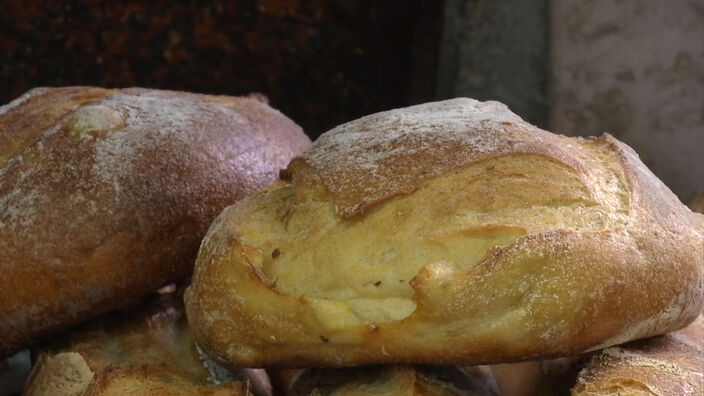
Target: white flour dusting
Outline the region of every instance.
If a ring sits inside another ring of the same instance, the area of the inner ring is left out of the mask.
[[[29,91],[7,104],[0,106],[0,116],[6,113],[10,110],[19,106],[24,103],[28,100],[41,94],[45,93],[49,88],[45,88],[36,88]]]

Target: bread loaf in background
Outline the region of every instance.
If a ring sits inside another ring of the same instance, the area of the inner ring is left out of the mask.
[[[226,206],[269,184],[297,153],[309,144],[309,140],[295,123],[260,100],[243,97],[213,96],[135,88],[118,90],[86,87],[36,88],[0,109],[0,292],[0,357],[5,356],[52,332],[72,326],[99,313],[126,306],[169,281],[190,274],[200,241],[214,217]]]
[[[230,372],[218,367],[212,368],[213,362],[199,353],[187,325],[180,295],[171,294],[154,298],[129,314],[109,314],[90,322],[77,329],[61,335],[37,348],[38,357],[23,394],[27,396],[101,396],[126,394],[135,395],[185,395],[198,394],[221,395],[271,395],[271,386],[264,370],[239,370]]]
[[[379,113],[344,124],[322,135],[312,146],[292,161],[280,180],[269,188],[228,208],[214,221],[201,246],[191,285],[185,295],[189,322],[200,344],[216,358],[245,366],[346,366],[395,362],[434,364],[485,364],[569,356],[679,329],[693,321],[701,311],[704,275],[704,216],[692,212],[646,168],[632,149],[609,135],[596,138],[571,138],[552,134],[528,124],[499,103],[457,99]]]
[[[606,395],[615,396],[638,395],[704,395],[704,316],[700,315],[695,322],[684,329],[665,335],[605,349],[593,357],[579,374],[576,385],[571,393],[576,396],[587,396]]]

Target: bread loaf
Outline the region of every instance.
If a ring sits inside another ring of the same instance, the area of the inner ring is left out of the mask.
[[[184,316],[180,296],[166,295],[153,300],[131,313],[106,315],[42,345],[39,349],[37,360],[24,391],[27,396],[121,395],[182,394],[242,395],[251,394],[250,389],[269,389],[262,394],[270,394],[270,385],[265,374],[260,373],[255,387],[247,372],[241,370],[228,376],[216,377],[217,371],[208,369],[209,363],[197,350]]]
[[[592,357],[580,373],[572,395],[607,395],[618,396],[646,394],[667,395],[704,395],[704,315],[700,315],[694,323],[679,331],[662,336],[605,349]],[[704,195],[700,195],[688,205],[694,211],[704,214]]]
[[[580,373],[572,394],[576,396],[599,395],[624,396],[629,395],[704,395],[704,316],[700,316],[693,324],[677,332],[606,349],[595,355]]]
[[[188,319],[200,344],[216,358],[246,366],[355,365],[392,362],[472,365],[569,356],[679,329],[694,320],[702,308],[704,253],[704,216],[693,213],[643,165],[634,151],[608,134],[598,138],[570,138],[545,132],[525,122],[500,103],[456,99],[379,113],[348,123],[327,132],[290,164],[280,180],[267,189],[226,209],[212,224],[201,245],[191,286],[185,294]]]
[[[272,182],[290,159],[310,142],[296,124],[266,104],[254,99],[139,89],[112,90],[84,87],[35,89],[0,109],[0,292],[0,357],[5,356],[52,332],[75,324],[99,313],[127,305],[169,281],[190,274],[200,241],[213,218],[226,206]]]

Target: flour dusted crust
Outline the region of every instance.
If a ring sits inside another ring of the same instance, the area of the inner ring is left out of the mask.
[[[356,365],[387,362],[469,364],[508,362],[572,355],[674,330],[691,323],[702,308],[704,244],[704,217],[688,210],[642,163],[632,149],[608,135],[589,139],[561,137],[527,124],[500,103],[457,99],[374,114],[335,128],[294,159],[277,183],[260,193],[226,209],[212,224],[200,248],[192,284],[185,294],[189,320],[201,345],[217,358],[246,366]]]
[[[76,324],[101,312],[125,306],[171,280],[189,274],[201,239],[213,218],[228,205],[272,182],[289,160],[309,143],[299,126],[261,101],[243,97],[212,96],[134,88],[119,90],[84,87],[35,89],[0,109],[0,291],[0,356],[9,355],[48,333]]]
[[[573,395],[607,395],[614,396],[637,395],[704,395],[704,315],[700,315],[693,323],[681,330],[661,336],[605,349],[592,357],[580,373],[572,392]],[[688,205],[695,212],[704,213],[704,195],[700,195]]]
[[[580,373],[576,385],[572,390],[572,395],[607,395],[612,396],[635,395],[704,395],[704,316],[699,316],[696,321],[684,329],[662,336],[638,341],[625,345],[608,348],[593,357]]]
[[[115,314],[105,316],[43,345],[24,391],[26,396],[121,395],[125,394],[138,395],[164,394],[175,395],[207,394],[214,395],[250,395],[252,387],[245,372],[234,373],[228,381],[217,382],[202,360],[187,325],[180,296],[167,295],[154,299],[130,314]]]

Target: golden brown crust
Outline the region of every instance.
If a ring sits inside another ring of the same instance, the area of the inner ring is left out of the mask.
[[[704,395],[704,316],[700,315],[696,321],[683,329],[666,335],[606,349],[593,356],[581,372],[573,389],[573,395],[678,395],[682,394],[695,395]],[[691,210],[704,214],[704,196],[703,194],[689,204]]]
[[[315,146],[294,160],[289,168],[288,173],[303,173],[303,177],[311,177],[323,184],[335,205],[336,212],[343,218],[360,215],[377,204],[396,196],[414,191],[426,181],[455,169],[502,155],[520,153],[546,155],[575,167],[581,166],[562,144],[568,141],[528,124],[497,102],[474,102],[458,99],[453,101],[437,102],[374,114],[337,127],[324,134],[315,142]]]
[[[223,384],[217,386],[195,385],[179,378],[169,378],[168,381],[155,379],[152,372],[142,369],[133,369],[105,375],[92,382],[84,394],[89,395],[114,396],[132,395],[137,396],[145,395],[184,396],[188,395],[219,396],[240,396],[251,395],[245,383],[241,382]]]
[[[576,385],[573,390],[573,395],[610,395],[614,396],[633,395],[704,395],[704,316],[700,316],[694,323],[679,331],[662,336],[634,342],[621,346],[608,348],[593,357],[579,375]]]
[[[25,395],[101,395],[124,394],[249,394],[245,373],[239,373],[242,381],[226,382],[216,386],[213,377],[200,356],[186,322],[180,297],[175,295],[166,295],[154,300],[135,311],[128,314],[109,314],[85,325],[80,329],[63,335],[43,346],[24,391]]]
[[[704,217],[690,212],[640,161],[631,149],[610,136],[582,139],[553,135],[524,123],[500,104],[458,99],[376,114],[332,130],[291,163],[282,180],[265,191],[228,208],[214,221],[201,246],[192,284],[186,293],[188,316],[198,340],[214,357],[246,366],[356,365],[382,362],[470,364],[505,362],[565,356],[675,330],[694,320],[702,306],[704,254]]]
[[[35,89],[0,110],[0,273],[0,356],[8,355],[40,337],[110,309],[120,307],[171,280],[189,273],[200,241],[211,221],[223,208],[271,182],[292,157],[310,142],[297,125],[276,111],[255,99],[139,89],[109,90],[97,88],[72,87],[52,89]]]

